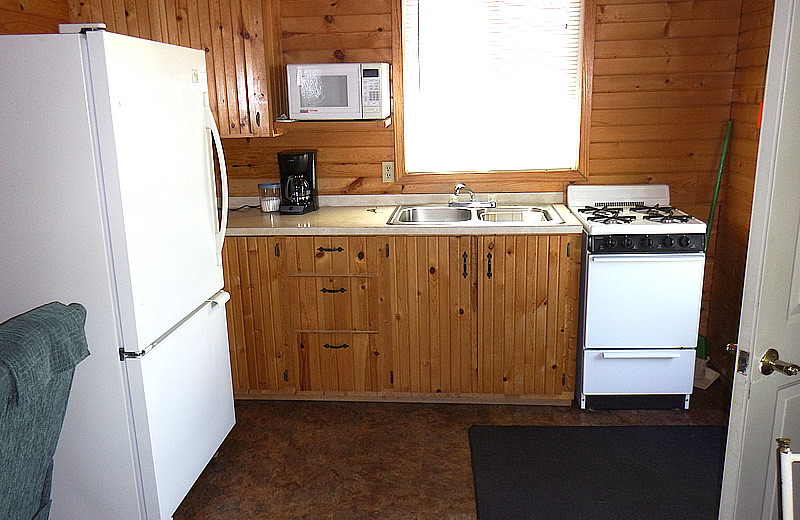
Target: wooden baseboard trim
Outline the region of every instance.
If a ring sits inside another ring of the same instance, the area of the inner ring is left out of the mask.
[[[295,401],[324,401],[347,402],[372,402],[434,404],[482,404],[515,405],[558,406],[571,406],[575,395],[570,393],[554,396],[531,395],[527,396],[507,396],[472,394],[445,395],[437,394],[432,395],[408,394],[350,394],[328,393],[324,394],[314,393],[285,394],[267,393],[234,394],[236,400],[272,400]]]

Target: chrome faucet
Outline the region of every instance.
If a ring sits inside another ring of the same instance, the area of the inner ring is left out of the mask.
[[[476,196],[474,192],[463,183],[460,183],[455,185],[454,192],[454,196],[458,197],[462,190],[468,192],[470,196],[470,201],[472,202],[476,201]]]
[[[479,208],[496,207],[496,203],[491,196],[492,200],[484,202],[478,201],[475,193],[463,183],[458,183],[454,189],[454,195],[450,197],[452,198],[448,205],[452,207]],[[469,193],[469,202],[459,202],[458,197],[463,190]]]

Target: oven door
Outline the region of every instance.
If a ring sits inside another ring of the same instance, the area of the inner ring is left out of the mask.
[[[705,253],[682,253],[678,254],[589,254],[585,257],[586,279],[584,309],[583,347],[587,349],[616,348],[691,348],[696,346],[700,312]]]

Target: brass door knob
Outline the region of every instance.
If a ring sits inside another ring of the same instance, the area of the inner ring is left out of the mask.
[[[768,349],[765,353],[761,360],[760,366],[762,374],[768,375],[776,371],[778,371],[788,376],[793,376],[800,373],[800,366],[782,361],[779,358],[779,353],[774,349]]]

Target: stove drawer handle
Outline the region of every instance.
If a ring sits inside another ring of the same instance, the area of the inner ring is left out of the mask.
[[[680,358],[680,352],[603,352],[602,355],[604,359],[665,359]]]

